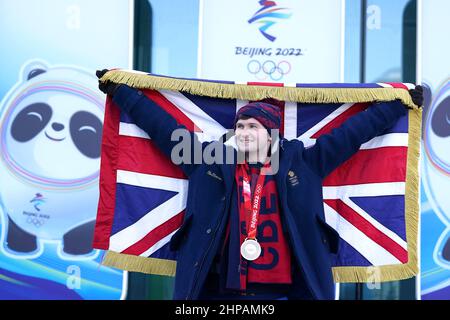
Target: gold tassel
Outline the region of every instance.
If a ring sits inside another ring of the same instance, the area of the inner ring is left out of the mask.
[[[123,254],[111,251],[107,251],[104,259],[101,263],[102,265],[117,268],[123,270],[138,272],[149,274],[161,275],[168,276],[175,276],[176,266],[176,262],[171,260],[143,257],[139,256]]]
[[[131,87],[142,89],[166,90],[187,92],[194,95],[199,95],[218,98],[231,99],[250,100],[254,101],[269,98],[273,98],[284,101],[308,103],[357,103],[401,100],[404,105],[414,109],[418,108],[412,101],[412,99],[408,91],[400,88],[306,88],[284,87],[261,86],[240,84],[227,84],[197,80],[156,76],[142,73],[118,70],[111,70],[104,75],[101,79],[102,82],[110,81],[116,83],[121,83],[126,84]]]

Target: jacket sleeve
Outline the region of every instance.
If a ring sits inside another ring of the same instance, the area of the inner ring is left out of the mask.
[[[332,132],[319,137],[316,141],[315,145],[303,150],[303,157],[305,161],[312,170],[322,178],[324,178],[359,150],[360,146],[378,135],[395,124],[400,117],[407,114],[407,109],[400,101],[396,101],[379,103],[373,104],[367,109],[351,117],[338,128],[332,130]]]
[[[123,111],[127,113],[138,127],[145,131],[162,152],[173,161],[171,156],[173,148],[184,139],[188,138],[185,145],[189,148],[180,148],[178,156],[183,160],[181,163],[176,163],[188,177],[193,172],[196,166],[194,162],[194,151],[203,150],[208,143],[200,143],[196,135],[188,130],[185,126],[178,124],[172,116],[150,99],[145,96],[143,92],[125,85],[121,85],[117,90],[113,98],[114,103]],[[183,135],[172,141],[172,135],[174,131],[179,129],[183,129]]]

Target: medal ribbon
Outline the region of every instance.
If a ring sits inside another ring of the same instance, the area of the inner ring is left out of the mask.
[[[259,174],[255,188],[253,199],[253,205],[252,203],[251,194],[250,179],[246,169],[248,168],[247,164],[243,165],[245,166],[241,166],[241,173],[243,177],[243,190],[244,206],[246,214],[248,218],[247,223],[247,238],[250,239],[256,240],[257,231],[257,227],[261,203],[261,197],[263,186],[264,186],[265,176],[264,174]]]
[[[244,163],[243,165],[239,165],[236,171],[236,183],[239,184],[242,178],[242,193],[238,195],[242,202],[239,211],[239,221],[245,221],[246,225],[246,234],[242,240],[243,233],[239,232],[240,239],[239,244],[240,242],[241,249],[247,239],[251,239],[256,240],[258,223],[261,203],[261,199],[265,177],[264,171],[261,169],[260,173],[257,179],[253,199],[251,196],[250,178],[248,173],[249,169],[248,164]],[[238,269],[239,275],[239,284],[237,287],[233,281],[233,277],[229,276],[227,280],[227,288],[235,288],[239,290],[246,290],[247,284],[248,261],[240,254],[239,255],[240,260]],[[229,267],[228,272],[232,273],[233,266]],[[267,167],[270,167],[268,162]],[[263,167],[267,170],[266,166]],[[253,207],[252,205],[252,201],[253,200]]]

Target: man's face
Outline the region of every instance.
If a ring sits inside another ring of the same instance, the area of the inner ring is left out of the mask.
[[[236,141],[239,151],[251,153],[254,153],[261,150],[266,152],[270,145],[271,138],[266,128],[257,120],[253,118],[246,119],[241,119],[237,121],[235,131],[236,137]]]

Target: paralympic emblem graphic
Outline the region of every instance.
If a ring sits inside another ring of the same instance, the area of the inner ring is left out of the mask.
[[[267,30],[277,23],[279,20],[288,19],[292,16],[289,8],[283,8],[277,7],[276,1],[270,1],[262,0],[258,3],[263,6],[263,7],[256,12],[251,19],[247,20],[249,24],[256,23],[261,25],[259,29],[262,35],[269,40],[273,42],[276,40],[276,37],[268,33]]]

